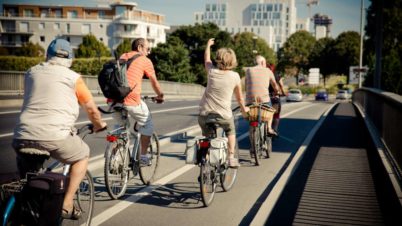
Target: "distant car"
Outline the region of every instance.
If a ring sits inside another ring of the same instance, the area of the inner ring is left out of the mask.
[[[349,98],[349,94],[347,90],[339,90],[336,95],[336,99],[347,99]]]
[[[302,101],[302,93],[300,89],[290,89],[288,92],[288,94],[286,98],[287,103],[288,102],[292,101],[296,101],[298,102]]]
[[[316,94],[315,99],[316,101],[321,100],[328,101],[328,94],[326,90],[319,90]]]

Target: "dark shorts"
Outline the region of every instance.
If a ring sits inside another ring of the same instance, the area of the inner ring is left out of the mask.
[[[278,97],[271,97],[272,107],[276,109],[276,111],[274,115],[274,118],[279,118],[281,110],[281,105],[280,98]]]
[[[210,114],[206,116],[201,116],[201,114],[198,118],[198,120],[200,127],[201,127],[203,136],[207,136],[213,133],[214,131],[211,130],[206,124],[207,121],[214,121],[222,127],[225,132],[226,136],[231,135],[235,135],[235,128],[234,121],[233,117],[229,119],[225,119],[221,116],[218,114]]]

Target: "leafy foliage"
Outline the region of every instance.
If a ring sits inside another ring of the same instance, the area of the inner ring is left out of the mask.
[[[155,65],[155,70],[157,75],[159,79],[164,80],[180,82],[187,83],[192,83],[196,80],[196,76],[191,72],[190,61],[188,57],[189,53],[187,49],[183,47],[183,45],[180,40],[176,37],[172,37],[170,41],[173,44],[158,44],[158,46],[151,51],[150,58],[153,62],[157,62]]]
[[[279,61],[278,66],[278,70],[283,71],[287,71],[284,73],[298,76],[299,71],[306,72],[309,67],[309,58],[316,41],[312,35],[306,31],[298,31],[291,35],[284,44],[282,48],[278,52],[278,57]]]
[[[276,57],[274,52],[262,38],[256,36],[250,32],[242,32],[244,33],[239,33],[234,36],[233,41],[234,49],[237,57],[238,63],[237,71],[243,76],[244,74],[243,67],[249,67],[255,65],[254,61],[256,54],[264,56],[269,64],[276,64]],[[257,53],[254,53],[253,50],[257,50]],[[256,37],[255,41],[253,37]]]
[[[365,83],[366,86],[373,86],[373,82],[375,70],[375,59],[376,37],[382,33],[383,37],[382,47],[381,76],[381,89],[400,94],[402,94],[402,78],[401,73],[402,69],[402,65],[401,61],[402,57],[402,8],[402,2],[399,0],[390,0],[386,1],[378,0],[371,0],[371,4],[367,12],[367,23],[365,29],[367,39],[364,46],[365,50],[364,59],[370,69],[366,78]],[[379,31],[376,26],[377,21],[376,20],[380,13],[381,5],[383,5],[383,23]]]
[[[105,57],[110,57],[111,55],[110,51],[108,49],[103,43],[103,42],[97,40],[97,39],[94,35],[90,34],[87,35],[83,37],[83,42],[79,45],[75,55],[76,58],[84,58]]]
[[[337,37],[333,46],[333,60],[334,72],[345,75],[349,76],[349,66],[355,66],[359,64],[359,56],[360,40],[360,36],[358,32],[352,31],[348,31],[342,33]]]
[[[29,43],[24,43],[21,48],[17,49],[14,53],[18,56],[35,57],[39,57],[44,56],[45,52],[45,51],[38,43],[34,44],[31,42],[27,42]]]
[[[122,43],[120,43],[116,49],[116,53],[117,57],[119,57],[124,53],[130,52],[131,50],[131,40],[129,39],[124,39]]]
[[[31,67],[45,61],[45,57],[29,57],[9,56],[0,56],[0,70],[11,71],[26,71]]]

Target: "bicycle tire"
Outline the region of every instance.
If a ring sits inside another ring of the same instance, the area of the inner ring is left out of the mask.
[[[259,127],[250,127],[250,133],[254,135],[252,135],[251,144],[252,148],[252,152],[254,152],[254,157],[256,167],[257,166],[261,165],[260,164],[259,160],[261,151],[261,144],[260,131]]]
[[[153,133],[151,137],[150,143],[147,149],[147,153],[146,153],[150,158],[151,164],[147,166],[142,165],[140,164],[139,172],[141,181],[142,181],[144,185],[149,185],[153,183],[156,173],[158,169],[160,157],[160,148],[159,141],[158,137],[156,133]],[[139,160],[140,158],[140,147],[137,156]]]
[[[61,219],[61,224],[59,225],[66,226],[74,226],[83,225],[90,226],[92,221],[94,206],[94,195],[95,191],[94,184],[92,176],[89,171],[87,171],[84,178],[81,182],[77,191],[74,197],[74,205],[82,211],[82,215],[80,219],[76,220]]]
[[[216,188],[216,184],[215,179],[213,174],[214,168],[210,165],[208,161],[205,161],[205,163],[202,163],[200,169],[200,189],[201,193],[202,201],[205,207],[207,207],[211,205],[213,201],[215,194]]]
[[[124,195],[126,191],[128,182],[130,169],[129,166],[130,161],[129,150],[125,149],[123,144],[119,142],[109,143],[105,153],[105,160],[104,171],[105,185],[108,195],[113,199],[117,199]]]
[[[231,168],[227,165],[229,164],[227,163],[222,166],[224,169],[220,176],[221,185],[222,189],[226,192],[230,190],[233,186],[236,180],[237,176],[238,168]],[[234,156],[235,158],[239,159],[239,153],[238,142],[236,141],[235,151]]]

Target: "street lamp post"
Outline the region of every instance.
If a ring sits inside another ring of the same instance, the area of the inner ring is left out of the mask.
[[[360,27],[360,53],[359,64],[358,81],[358,88],[361,88],[362,84],[362,80],[361,75],[362,71],[362,67],[363,49],[363,35],[364,37],[363,30],[363,16],[364,4],[363,0],[361,0],[361,10]]]

